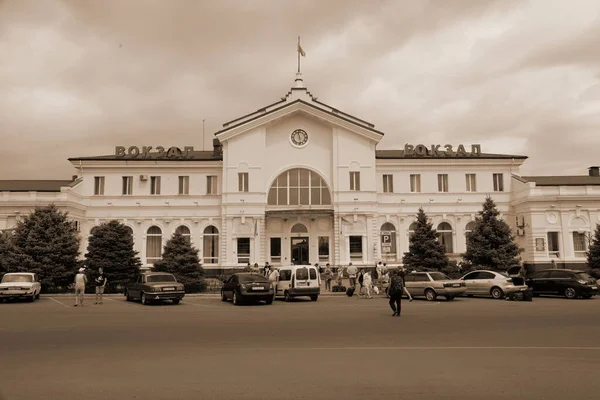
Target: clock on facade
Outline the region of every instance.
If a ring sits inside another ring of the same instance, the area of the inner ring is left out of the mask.
[[[291,139],[292,143],[296,146],[303,146],[307,143],[308,139],[308,135],[305,131],[301,129],[296,129],[298,130],[293,131],[291,135]]]

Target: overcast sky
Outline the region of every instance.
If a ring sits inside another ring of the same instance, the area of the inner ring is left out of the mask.
[[[205,118],[205,145],[211,146],[212,136],[222,124],[280,99],[294,83],[297,62],[296,43],[299,34],[307,57],[301,59],[305,85],[320,100],[372,123],[385,134],[379,149],[403,148],[405,144],[482,144],[482,151],[529,155],[522,174],[587,174],[587,167],[600,164],[600,0],[482,1],[426,0],[313,0],[293,1],[271,0],[0,0],[0,179],[69,179],[76,171],[66,159],[70,157],[113,154],[115,145],[191,146],[202,149],[202,122]]]

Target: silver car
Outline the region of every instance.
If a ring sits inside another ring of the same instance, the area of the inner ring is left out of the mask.
[[[520,278],[512,278],[504,273],[486,270],[478,270],[466,274],[461,279],[466,285],[467,291],[464,293],[469,296],[490,296],[496,299],[502,299],[505,295],[521,291],[527,291],[528,287]],[[515,281],[519,279],[519,282]]]
[[[409,293],[414,297],[424,296],[429,301],[435,301],[438,295],[444,296],[448,301],[452,300],[457,296],[461,295],[466,291],[465,282],[458,280],[454,280],[440,272],[411,272],[405,276],[405,286]]]

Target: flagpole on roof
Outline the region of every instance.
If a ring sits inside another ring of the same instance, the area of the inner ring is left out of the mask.
[[[300,73],[300,48],[301,50],[300,43],[300,36],[298,36],[298,42],[297,53],[298,59],[298,68],[297,72]]]

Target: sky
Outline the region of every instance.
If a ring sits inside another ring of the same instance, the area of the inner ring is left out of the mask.
[[[600,164],[600,1],[596,0],[326,0],[281,1],[273,0],[0,0],[0,179],[69,179],[76,171],[66,158],[113,154],[116,145],[188,146],[212,148],[212,137],[224,123],[279,100],[294,84],[297,59],[296,46],[299,35],[306,57],[302,58],[303,79],[310,92],[323,102],[372,123],[385,134],[378,149],[403,149],[405,144],[481,144],[483,152],[525,155],[529,157],[521,169],[523,175],[585,175],[589,166]]]

